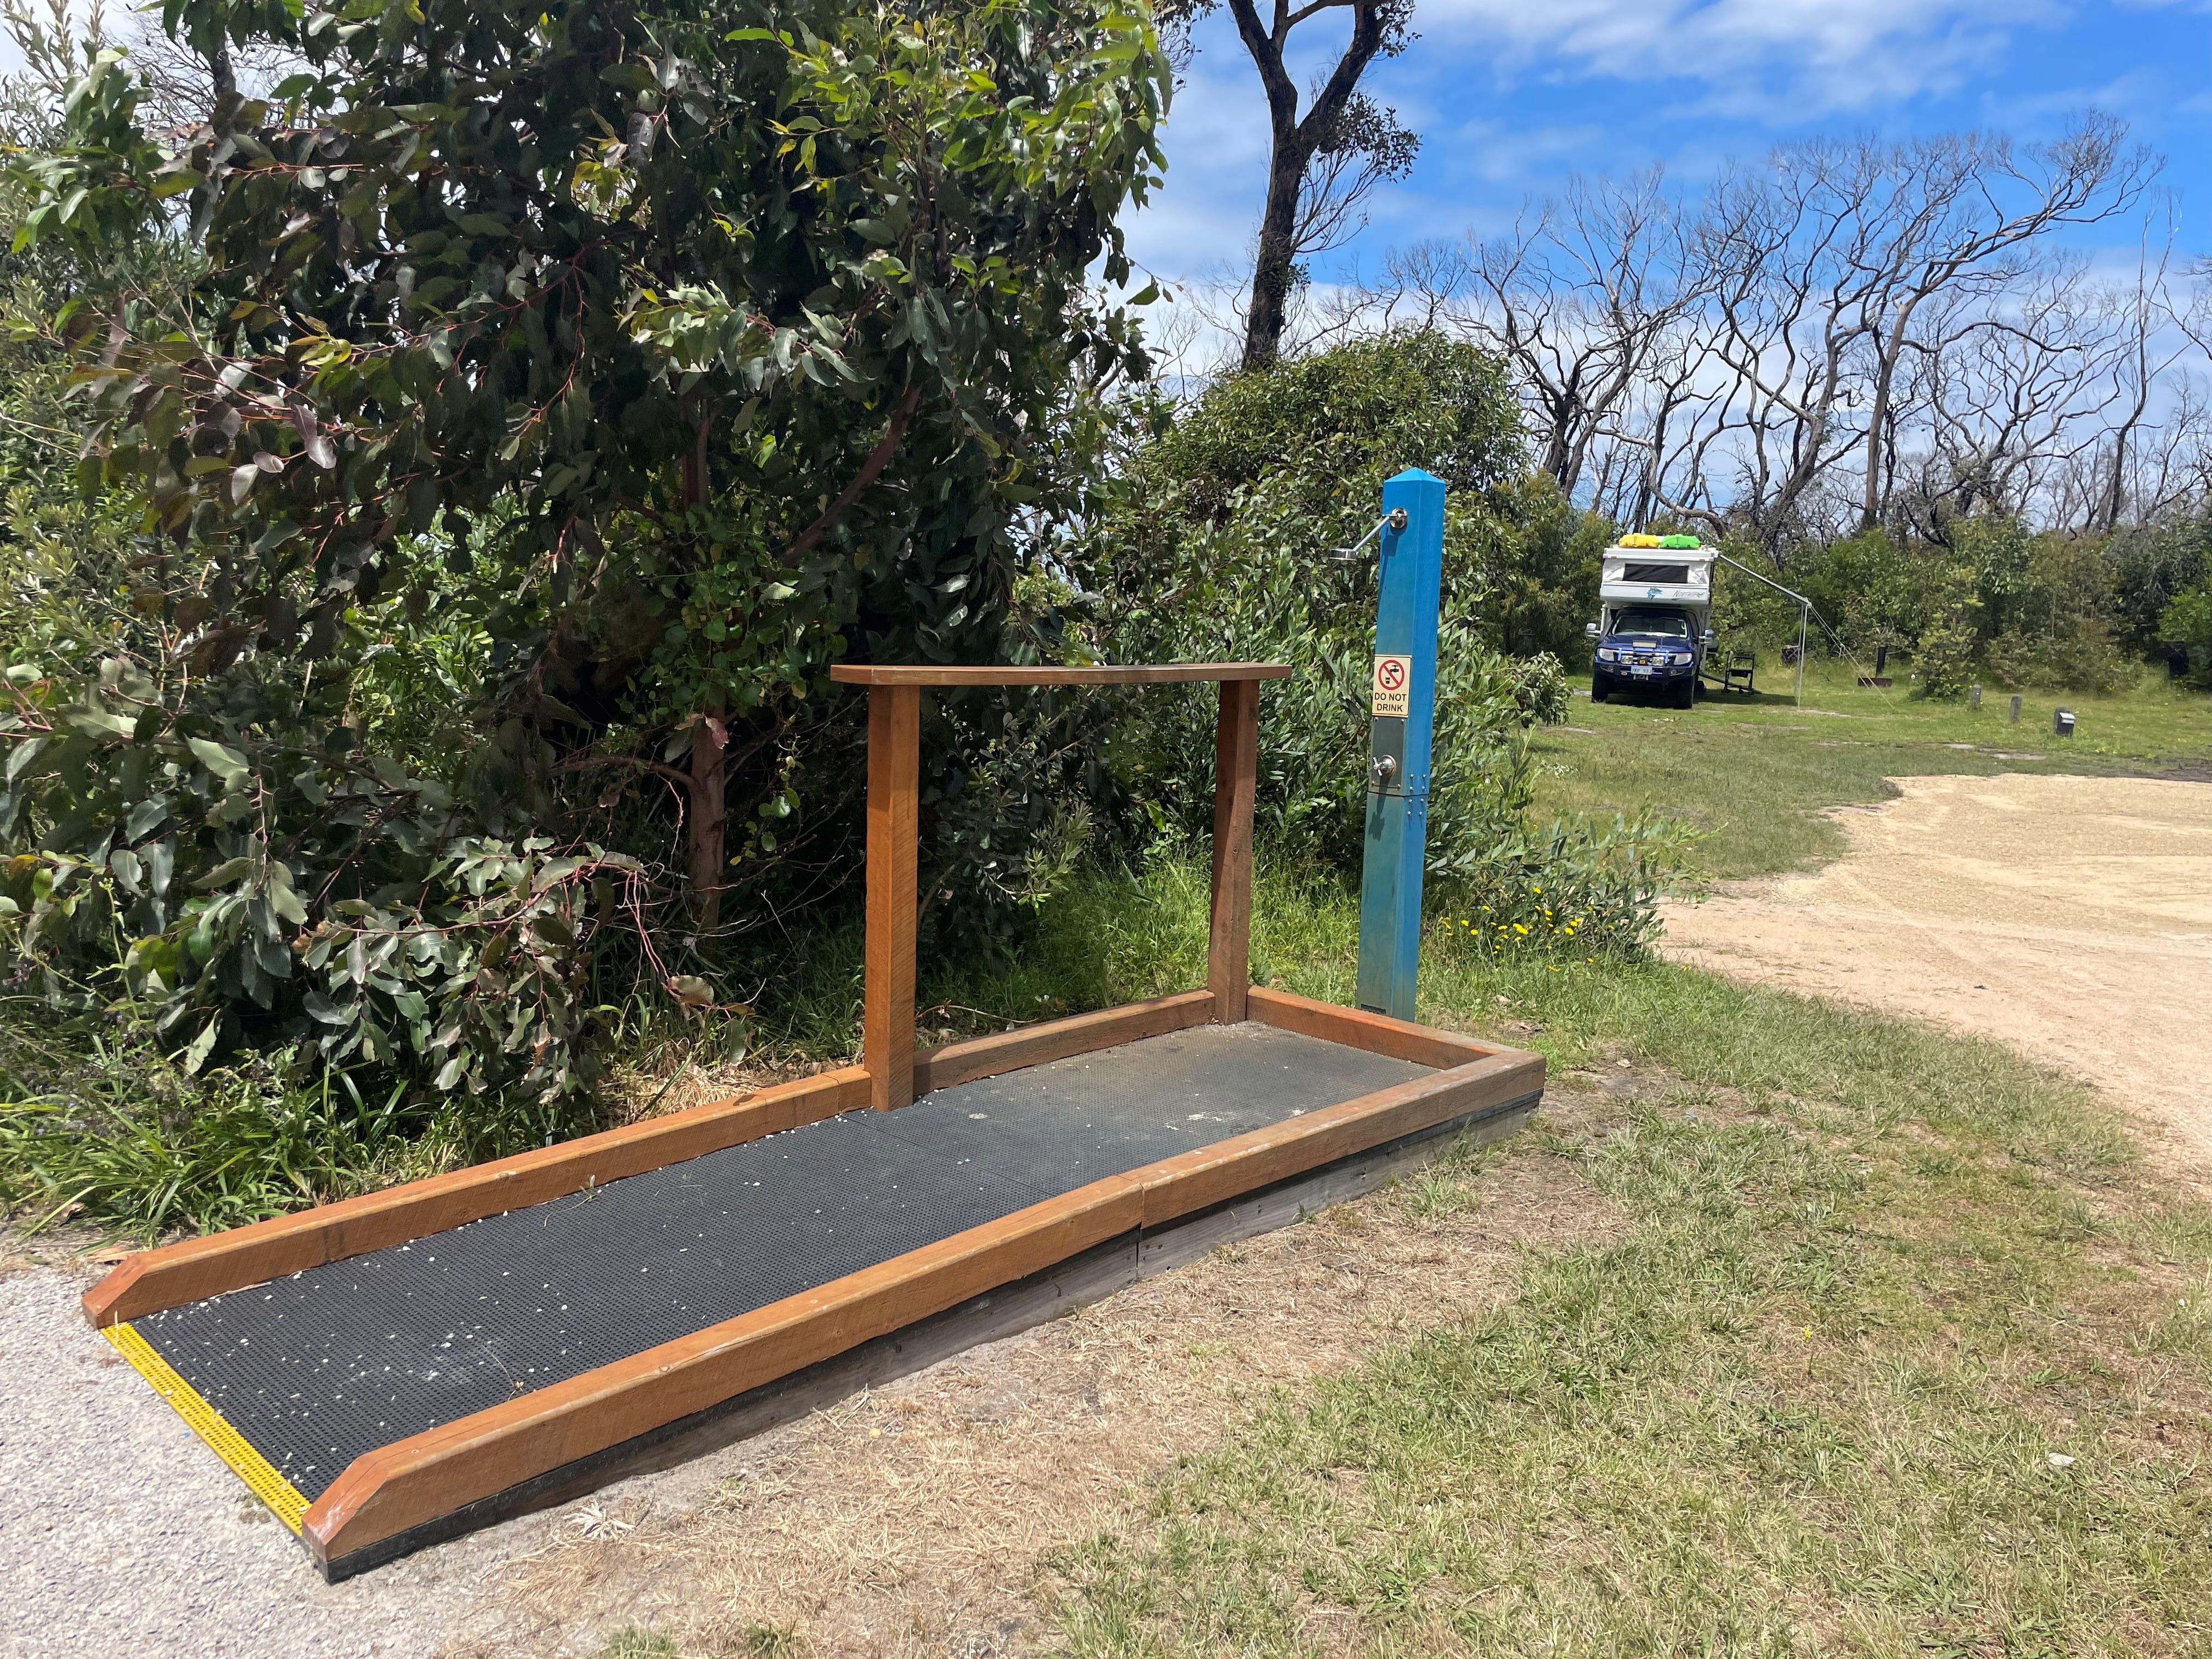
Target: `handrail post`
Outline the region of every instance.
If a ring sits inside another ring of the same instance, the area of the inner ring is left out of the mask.
[[[918,905],[918,812],[921,688],[910,685],[878,685],[870,688],[867,769],[863,1048],[872,1107],[879,1110],[898,1109],[913,1100],[915,947]]]
[[[1218,1023],[1236,1024],[1247,1018],[1257,736],[1258,681],[1223,681],[1219,686],[1211,894],[1208,986],[1213,998],[1212,1020]]]

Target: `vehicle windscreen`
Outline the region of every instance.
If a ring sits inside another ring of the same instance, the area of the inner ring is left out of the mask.
[[[1612,631],[1620,634],[1686,639],[1691,635],[1688,621],[1680,613],[1645,610],[1630,610],[1618,613]]]

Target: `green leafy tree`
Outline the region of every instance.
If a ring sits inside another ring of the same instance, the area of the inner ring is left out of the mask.
[[[1375,526],[1382,481],[1410,465],[1429,470],[1449,485],[1427,854],[1438,902],[1467,906],[1518,939],[1569,915],[1583,943],[1632,947],[1650,935],[1652,893],[1676,864],[1666,832],[1650,822],[1537,830],[1528,820],[1534,782],[1525,733],[1532,722],[1565,719],[1568,692],[1558,659],[1546,651],[1510,658],[1500,645],[1545,645],[1588,615],[1604,526],[1574,512],[1549,483],[1528,477],[1516,406],[1497,358],[1436,332],[1407,330],[1221,379],[1186,407],[1146,406],[1106,509],[1071,554],[1091,596],[1091,644],[1121,659],[1263,659],[1295,664],[1295,678],[1264,686],[1256,820],[1270,858],[1345,878],[1358,871],[1364,843],[1377,557],[1371,540],[1340,558]],[[1155,691],[1127,710],[1101,752],[1127,833],[1199,837],[1210,824],[1215,720],[1210,696]]]
[[[1920,693],[1931,698],[1953,699],[1966,694],[1982,643],[1980,623],[1981,607],[1973,567],[1961,560],[1939,566],[1928,574],[1925,590],[1928,621],[1921,635],[1915,660]]]
[[[2116,625],[2126,647],[2144,653],[2173,640],[2166,625],[2167,606],[2184,592],[2202,588],[2212,574],[2212,519],[2198,517],[2173,522],[2138,526],[2118,532],[2106,543],[2105,552],[2112,568]]]
[[[1836,541],[1824,549],[1808,549],[1792,559],[1784,580],[1813,599],[1816,611],[1834,627],[1851,650],[1870,659],[1880,647],[1911,647],[1933,623],[1931,586],[1941,580],[1926,550],[1903,547],[1880,528]],[[1797,623],[1795,606],[1784,600],[1787,636],[1794,641]]]
[[[7,547],[0,920],[22,990],[63,1013],[145,1018],[189,1071],[238,1046],[410,1074],[439,1091],[554,1108],[507,1114],[511,1143],[566,1131],[594,1075],[587,1041],[606,945],[623,939],[687,1007],[712,1011],[713,988],[654,950],[647,868],[617,836],[577,835],[559,792],[613,773],[682,792],[695,898],[711,915],[731,860],[774,850],[806,776],[851,770],[823,670],[842,656],[1018,653],[1053,623],[1009,599],[1033,549],[1087,489],[1100,391],[1143,362],[1130,319],[1092,293],[1087,273],[1126,274],[1113,216],[1151,182],[1164,81],[1143,20],[1112,9],[987,4],[933,9],[556,8],[176,6],[166,20],[210,67],[210,120],[173,151],[147,137],[130,59],[98,50],[9,174],[21,209],[3,412]],[[92,436],[71,501],[58,384],[71,357]],[[241,94],[232,55],[303,65],[264,100]],[[988,857],[1017,899],[1033,884],[1003,834],[978,856],[955,830],[955,855]],[[752,820],[726,836],[725,807],[748,766]],[[1024,744],[971,719],[984,760]]]
[[[1355,341],[1263,370],[1224,376],[1185,409],[1154,404],[1080,558],[1121,607],[1174,606],[1237,574],[1224,537],[1265,542],[1304,568],[1304,585],[1323,626],[1348,638],[1372,628],[1375,562],[1371,541],[1357,559],[1333,557],[1373,530],[1383,481],[1409,466],[1428,470],[1448,485],[1443,605],[1444,616],[1499,645],[1509,614],[1540,610],[1528,580],[1546,562],[1527,558],[1530,545],[1563,539],[1559,502],[1527,486],[1519,412],[1501,362],[1479,348],[1435,331],[1407,330]]]
[[[1067,511],[1083,484],[1054,447],[1091,390],[1143,362],[1129,316],[1094,300],[1086,273],[1128,276],[1115,216],[1152,183],[1167,76],[1148,24],[1110,4],[981,0],[928,9],[802,0],[724,8],[581,0],[548,8],[455,0],[306,7],[171,0],[164,21],[216,64],[231,47],[281,47],[304,65],[262,100],[220,84],[210,124],[166,157],[139,134],[125,66],[105,57],[71,98],[71,143],[27,168],[40,195],[21,236],[98,244],[157,223],[165,201],[185,205],[206,265],[185,306],[155,323],[85,304],[64,323],[104,345],[84,376],[96,423],[82,482],[127,483],[179,553],[165,599],[204,674],[252,652],[327,656],[354,608],[422,584],[426,561],[489,549],[509,599],[489,624],[512,680],[542,692],[549,664],[603,652],[612,618],[629,629],[606,761],[668,778],[684,792],[693,901],[710,918],[726,880],[726,812],[732,768],[765,752],[794,704],[824,695],[828,665],[866,652],[947,659],[995,648],[1020,551],[1015,518]]]

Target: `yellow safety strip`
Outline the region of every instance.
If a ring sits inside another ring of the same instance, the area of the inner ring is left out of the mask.
[[[202,1398],[128,1322],[106,1327],[101,1333],[190,1427],[241,1477],[254,1494],[296,1535],[308,1501],[222,1417]]]

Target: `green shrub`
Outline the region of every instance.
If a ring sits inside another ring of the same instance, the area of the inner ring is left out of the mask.
[[[2187,650],[2191,680],[2201,686],[2212,686],[2212,583],[2180,592],[2168,604],[2160,618],[2160,631],[2164,639]]]
[[[359,1061],[419,1072],[434,1089],[552,1103],[588,1093],[592,1062],[577,1042],[584,1018],[580,945],[593,929],[609,927],[641,868],[635,859],[590,846],[561,849],[542,836],[516,844],[476,836],[447,787],[385,755],[363,753],[344,716],[345,678],[331,673],[319,690],[289,675],[155,676],[125,658],[106,658],[92,679],[18,662],[6,675],[15,705],[0,720],[10,742],[0,833],[18,846],[0,890],[0,939],[20,959],[19,978],[58,1012],[126,1007],[183,1053],[187,1071],[236,1046],[301,1043],[334,1066]]]
[[[1498,651],[1526,655],[1578,652],[1583,623],[1595,616],[1598,556],[1610,527],[1569,504],[1552,481],[1528,471],[1517,407],[1503,363],[1475,346],[1432,331],[1401,330],[1216,381],[1187,406],[1139,405],[1126,464],[1095,520],[1068,550],[1121,640],[1127,611],[1141,634],[1146,611],[1202,602],[1230,562],[1264,553],[1300,565],[1325,629],[1349,635],[1372,625],[1376,558],[1372,532],[1384,481],[1408,467],[1425,470],[1447,483],[1442,615]],[[1340,564],[1333,550],[1358,544],[1358,557]]]
[[[2094,615],[2073,617],[2039,637],[2019,630],[2008,631],[1988,642],[1984,655],[1990,679],[2006,688],[2110,695],[2135,682],[2141,667],[2119,648],[2109,622]]]
[[[2212,574],[2212,518],[2201,517],[2124,528],[2109,539],[2103,550],[2111,574],[2113,618],[2123,648],[2134,654],[2146,653],[2162,645],[2182,642],[2167,627],[2169,607],[2185,593],[2203,589]]]
[[[2103,539],[2051,533],[2030,536],[2017,520],[1974,519],[1960,526],[1959,546],[1977,570],[1980,623],[1990,676],[2004,687],[2109,694],[2133,680],[2136,665],[2120,643],[2116,627],[2123,617],[2115,599],[2116,572]]]
[[[1431,897],[1439,908],[1491,905],[1503,915],[1541,915],[1544,888],[1566,894],[1590,920],[1589,948],[1632,948],[1651,936],[1654,899],[1680,866],[1670,833],[1654,824],[1532,826],[1526,732],[1532,723],[1565,719],[1569,691],[1558,655],[1504,656],[1500,635],[1579,636],[1607,527],[1566,507],[1547,487],[1523,482],[1510,398],[1498,364],[1472,347],[1419,332],[1363,341],[1218,384],[1139,445],[1111,507],[1079,552],[1094,585],[1088,639],[1115,660],[1261,659],[1291,664],[1294,678],[1262,686],[1256,829],[1269,857],[1292,869],[1356,880],[1364,848],[1376,562],[1371,541],[1347,560],[1332,550],[1356,544],[1373,525],[1383,479],[1408,465],[1421,465],[1448,481],[1433,749],[1425,817]],[[1150,693],[1129,702],[1100,750],[1124,849],[1158,836],[1187,846],[1211,830],[1216,704],[1209,690]]]
[[[1982,641],[1978,626],[1980,609],[1972,570],[1960,563],[1945,566],[1930,580],[1927,600],[1931,619],[1922,634],[1914,659],[1920,694],[1931,698],[1951,699],[1964,696],[1973,678]]]

